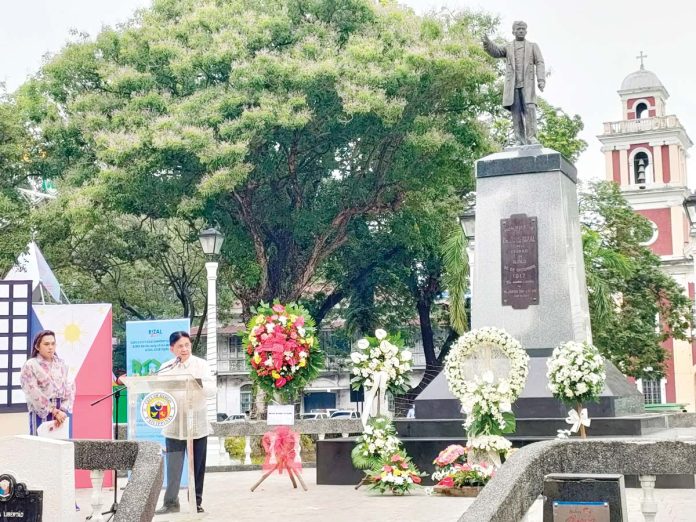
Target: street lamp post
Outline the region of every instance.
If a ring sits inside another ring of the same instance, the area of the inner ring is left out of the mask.
[[[213,374],[217,376],[218,351],[217,346],[217,303],[216,286],[218,262],[211,260],[219,255],[224,239],[223,235],[214,228],[208,228],[200,233],[199,238],[203,252],[210,259],[205,264],[207,275],[207,289],[208,293],[207,302],[206,358],[209,367]],[[216,395],[207,399],[207,418],[209,422],[217,422],[217,392]],[[216,437],[210,437],[209,442],[209,455],[215,455],[222,450]]]

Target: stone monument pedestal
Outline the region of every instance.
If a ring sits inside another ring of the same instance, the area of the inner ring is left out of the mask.
[[[577,170],[558,152],[539,146],[514,147],[477,161],[475,257],[473,270],[472,329],[488,326],[502,328],[518,340],[530,355],[529,374],[526,387],[512,408],[518,418],[565,417],[568,409],[555,399],[547,388],[546,361],[556,346],[567,341],[591,341],[590,321],[577,202]],[[599,404],[587,404],[590,417],[610,417],[644,412],[642,395],[611,363],[607,361],[607,382]],[[416,417],[422,419],[462,418],[459,401],[450,394],[443,372],[415,399]]]
[[[74,446],[72,442],[24,435],[0,438],[0,473],[11,473],[18,482],[26,484],[29,490],[43,490],[43,520],[71,522],[79,518],[84,519],[85,515],[76,514],[75,505],[75,471]]]

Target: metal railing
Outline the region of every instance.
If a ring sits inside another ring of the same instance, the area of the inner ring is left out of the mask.
[[[239,358],[225,359],[219,358],[217,365],[218,373],[248,373],[248,368],[246,364],[246,360],[243,358]]]

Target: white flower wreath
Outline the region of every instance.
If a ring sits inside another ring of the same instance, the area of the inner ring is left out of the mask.
[[[529,357],[519,342],[502,329],[491,327],[484,327],[464,334],[455,342],[446,358],[445,373],[450,390],[462,403],[463,409],[467,416],[464,428],[469,429],[478,417],[488,417],[496,423],[501,431],[507,426],[502,412],[511,412],[511,406],[523,389],[527,378]],[[509,362],[510,370],[507,378],[499,378],[496,383],[495,377],[491,371],[485,371],[480,375],[472,376],[466,374],[468,358],[483,346],[494,347],[502,352]]]
[[[555,397],[567,404],[574,404],[597,400],[603,390],[606,378],[604,359],[595,346],[586,342],[581,343],[570,341],[556,347],[547,362],[547,369],[548,387]]]

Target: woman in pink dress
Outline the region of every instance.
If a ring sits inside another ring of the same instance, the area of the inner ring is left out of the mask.
[[[68,376],[68,368],[65,362],[57,356],[55,333],[49,330],[43,330],[36,335],[33,342],[31,355],[24,365],[21,372],[21,385],[26,397],[29,411],[30,423],[30,435],[37,435],[37,429],[43,422],[54,421],[56,428],[63,424],[71,416],[75,395],[75,384]]]

